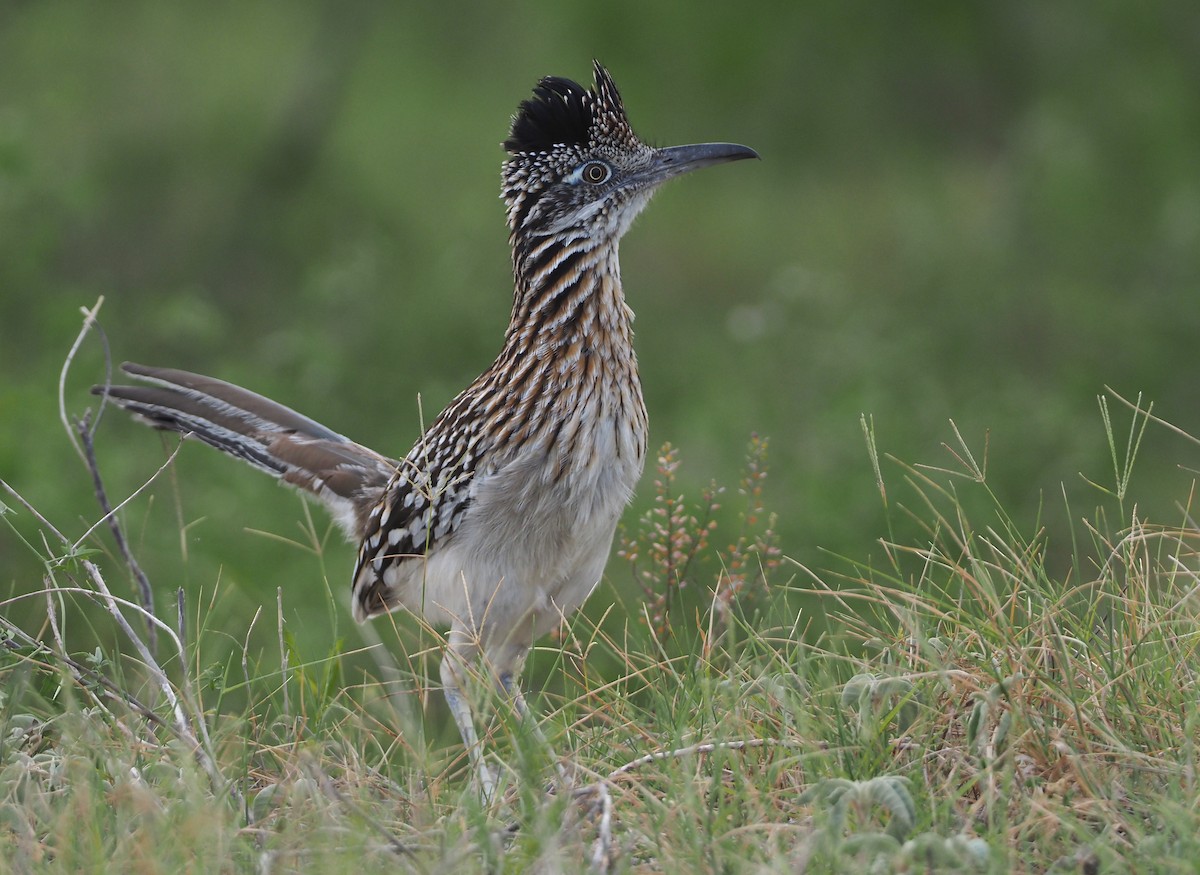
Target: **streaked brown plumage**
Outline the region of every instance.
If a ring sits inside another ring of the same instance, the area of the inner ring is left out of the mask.
[[[360,550],[353,578],[352,612],[359,621],[403,607],[451,630],[441,672],[448,701],[488,797],[494,790],[462,691],[465,670],[481,653],[488,669],[524,710],[514,679],[533,641],[581,606],[601,576],[619,517],[641,473],[646,453],[647,421],[632,341],[632,312],[625,303],[618,260],[618,241],[662,181],[702,166],[757,156],[752,150],[729,143],[654,149],[635,137],[612,79],[597,62],[593,90],[561,78],[544,78],[514,116],[502,177],[515,279],[514,305],[502,349],[493,364],[446,407],[402,460],[382,456],[270,400],[226,383],[186,372],[126,364],[124,370],[149,385],[96,387],[119,405],[153,425],[200,439],[324,501]]]

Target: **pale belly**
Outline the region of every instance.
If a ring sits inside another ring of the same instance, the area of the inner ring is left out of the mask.
[[[429,557],[389,569],[394,578],[388,581],[401,596],[401,602],[433,624],[466,632],[492,655],[508,650],[522,655],[533,642],[579,608],[598,583],[611,550],[615,528],[641,474],[645,456],[645,428],[620,428],[613,420],[602,421],[585,442],[585,453],[574,449],[566,466],[555,451],[528,452],[493,471],[479,474],[473,484],[470,511],[451,540]]]

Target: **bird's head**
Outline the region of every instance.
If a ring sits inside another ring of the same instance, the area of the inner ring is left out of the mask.
[[[513,118],[510,134],[503,147],[510,153],[503,167],[503,193],[510,230],[515,239],[563,235],[619,239],[648,201],[654,190],[667,179],[705,166],[759,156],[746,146],[724,143],[655,148],[641,141],[632,129],[615,83],[603,66],[594,61],[594,86],[589,90],[566,78],[544,77],[535,88],[532,97],[522,102]]]

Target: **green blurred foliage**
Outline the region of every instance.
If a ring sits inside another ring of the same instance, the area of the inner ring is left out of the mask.
[[[586,78],[593,55],[613,70],[638,131],[657,144],[729,139],[756,147],[765,160],[710,170],[667,189],[622,246],[654,440],[680,447],[683,483],[734,482],[752,431],[772,438],[768,505],[778,512],[784,552],[820,569],[820,548],[862,557],[885,531],[858,418],[871,413],[884,452],[943,465],[950,417],[977,447],[990,435],[992,488],[1033,527],[1040,504],[1093,503],[1078,471],[1105,482],[1110,466],[1094,398],[1106,385],[1154,400],[1163,416],[1200,433],[1200,383],[1194,376],[1200,317],[1200,13],[1193,3],[892,2],[728,4],[460,4],[291,2],[287,4],[9,3],[0,6],[0,475],[75,537],[96,514],[89,481],[58,425],[54,387],[84,307],[105,295],[101,319],[116,358],[197,369],[255,388],[387,453],[402,454],[428,417],[492,360],[508,316],[511,283],[497,176],[508,116],[541,74]],[[298,538],[299,500],[203,448],[186,446],[174,471],[124,512],[135,547],[164,598],[179,584],[206,595],[220,579],[219,610],[246,617],[284,586],[301,623],[307,601],[324,616],[325,592],[313,555],[243,531],[249,527]],[[165,458],[159,439],[114,415],[100,429],[99,452],[115,500],[140,485]],[[1165,513],[1181,495],[1173,465],[1195,463],[1193,447],[1152,435],[1145,493]],[[39,585],[37,560],[7,531],[0,535],[0,588],[21,593]],[[74,364],[67,405],[77,414],[93,403],[86,386],[103,378],[103,354],[93,341]],[[353,551],[338,545],[327,557],[328,587],[342,601]]]

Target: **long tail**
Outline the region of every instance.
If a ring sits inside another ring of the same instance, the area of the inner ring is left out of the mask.
[[[376,504],[399,463],[377,453],[272,400],[229,383],[185,371],[124,363],[121,370],[149,385],[110,385],[93,387],[92,393],[105,396],[149,426],[196,438],[322,500],[353,541],[361,538],[370,509]]]

